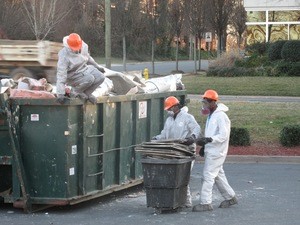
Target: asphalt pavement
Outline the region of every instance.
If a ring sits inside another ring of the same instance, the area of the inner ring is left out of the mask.
[[[224,165],[224,169],[230,184],[235,191],[238,199],[238,204],[226,209],[217,208],[223,200],[217,189],[213,190],[213,204],[214,210],[210,212],[192,212],[191,208],[184,208],[176,212],[158,214],[152,207],[147,207],[146,200],[146,195],[142,185],[131,189],[76,205],[70,206],[49,208],[49,209],[31,214],[24,214],[20,209],[16,209],[9,205],[2,205],[0,210],[1,224],[10,225],[22,225],[26,224],[39,225],[93,225],[97,224],[104,225],[130,225],[151,224],[174,225],[180,224],[191,225],[199,224],[236,225],[298,225],[300,220],[300,170],[299,157],[296,157],[297,161],[289,162],[281,158],[277,158],[275,162],[261,161],[258,163],[254,161],[245,162],[233,161],[229,159]],[[190,183],[194,205],[199,203],[199,193],[201,174],[203,167],[203,161],[197,160],[192,171]]]

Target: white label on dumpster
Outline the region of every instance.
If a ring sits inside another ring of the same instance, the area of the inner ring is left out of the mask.
[[[74,167],[73,167],[69,169],[69,174],[70,176],[75,174],[75,172]]]
[[[140,101],[139,104],[139,119],[142,118],[146,118],[147,116],[147,101]]]
[[[72,155],[77,154],[77,145],[72,145]]]
[[[31,121],[39,121],[39,114],[31,114]]]

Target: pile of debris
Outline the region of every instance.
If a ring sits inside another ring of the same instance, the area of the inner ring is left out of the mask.
[[[105,81],[95,90],[93,94],[96,98],[102,96],[129,95],[135,94],[152,93],[173,91],[185,89],[181,81],[182,74],[173,74],[145,80],[139,71],[133,71],[129,73],[122,73],[105,68]],[[11,98],[21,98],[44,99],[56,98],[56,88],[55,84],[49,84],[45,78],[37,80],[33,78],[26,77],[22,77],[18,80],[8,79],[2,79],[0,83],[1,93],[7,92]],[[66,85],[66,95],[71,91],[71,87]]]
[[[193,152],[189,150],[189,146],[184,145],[179,143],[183,140],[175,140],[153,141],[149,142],[145,142],[140,145],[136,146],[135,151],[137,152],[141,152],[142,156],[142,158],[147,158],[166,159],[187,159],[195,156]]]

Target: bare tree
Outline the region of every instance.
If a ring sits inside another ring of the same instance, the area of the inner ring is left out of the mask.
[[[36,40],[42,40],[46,38],[49,34],[49,33],[54,31],[56,25],[62,21],[65,16],[69,13],[71,9],[64,10],[64,5],[61,1],[57,0],[22,0],[23,5],[25,13],[27,16],[27,22],[35,36]]]
[[[112,33],[114,37],[118,40],[122,40],[123,63],[123,68],[125,72],[127,70],[126,66],[127,56],[127,38],[129,34],[130,36],[130,14],[129,10],[131,2],[128,0],[115,0],[114,7],[114,9],[112,13]]]
[[[204,10],[205,10],[204,0],[190,0],[190,3],[186,9],[187,21],[188,19],[190,30],[191,32],[194,37],[194,57],[195,65],[194,72],[197,73],[197,67],[196,46],[198,41],[201,45],[202,34],[205,30],[206,29],[205,20]],[[198,56],[199,62],[199,71],[201,68],[201,46],[200,44],[199,54],[199,58]]]
[[[169,13],[171,28],[171,34],[175,34],[174,35],[176,38],[176,51],[175,55],[176,63],[176,71],[178,71],[178,60],[179,42],[183,24],[184,18],[184,2],[180,0],[174,0],[170,5],[170,10],[169,8],[170,15]]]
[[[238,47],[240,50],[242,41],[242,36],[245,30],[246,30],[246,26],[247,16],[246,11],[243,5],[242,0],[238,0],[237,4],[235,5],[233,13],[232,12],[231,22],[234,28],[237,35],[237,41]]]
[[[215,31],[218,37],[218,42],[217,51],[219,57],[221,53],[221,52],[226,50],[226,48],[227,27],[229,23],[229,20],[233,10],[235,2],[235,0],[206,0],[206,7],[207,5],[206,12],[207,16],[206,16],[208,19],[210,24]]]
[[[22,5],[19,1],[13,0],[1,0],[0,3],[0,30],[2,38],[8,38],[10,39],[21,38],[23,39],[30,38],[29,32],[27,32],[28,28],[27,29],[27,24],[22,21],[24,21],[24,17],[22,13]]]

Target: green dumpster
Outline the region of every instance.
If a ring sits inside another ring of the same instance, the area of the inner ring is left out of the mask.
[[[166,115],[163,109],[164,99],[171,95],[178,97],[183,104],[186,99],[186,91],[176,91],[163,93],[123,96],[101,97],[96,105],[85,104],[80,100],[73,100],[63,105],[56,103],[55,99],[48,100],[44,99],[10,99],[6,102],[2,95],[0,103],[1,107],[0,120],[0,199],[6,203],[13,203],[15,207],[22,207],[27,211],[31,212],[31,206],[60,205],[70,205],[109,194],[109,193],[137,185],[143,182],[143,174],[140,162],[140,155],[134,151],[135,145],[149,140],[162,129]]]

